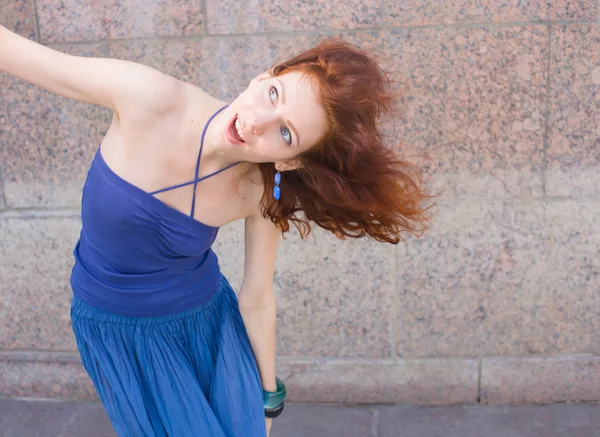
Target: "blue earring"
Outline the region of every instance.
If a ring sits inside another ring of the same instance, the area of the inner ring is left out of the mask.
[[[278,170],[277,172],[274,179],[275,184],[273,192],[273,195],[276,200],[279,200],[280,198],[280,189],[279,185],[281,181],[281,174]]]

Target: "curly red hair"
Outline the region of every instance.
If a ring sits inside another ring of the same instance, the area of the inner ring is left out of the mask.
[[[281,198],[278,202],[272,197],[275,169],[272,163],[259,164],[265,190],[261,203],[262,210],[284,233],[289,231],[289,221],[295,225],[303,238],[311,232],[311,221],[341,238],[347,237],[358,238],[368,235],[376,240],[395,244],[402,240],[404,231],[419,236],[428,226],[428,207],[422,205],[423,201],[432,197],[422,191],[422,178],[414,166],[402,160],[384,145],[379,128],[381,116],[392,115],[395,98],[386,75],[372,58],[352,45],[339,40],[326,40],[317,46],[273,67],[270,74],[277,76],[294,71],[300,71],[315,80],[320,93],[320,103],[325,111],[328,123],[328,132],[313,147],[299,156],[303,164],[301,168],[283,173],[281,183]],[[301,211],[305,217],[296,216]]]

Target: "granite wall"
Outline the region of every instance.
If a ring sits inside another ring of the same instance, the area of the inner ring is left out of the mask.
[[[233,99],[255,74],[328,36],[340,36],[374,52],[404,92],[402,117],[385,125],[391,144],[406,156],[427,154],[431,158],[420,161],[431,189],[446,188],[437,206],[433,229],[424,237],[395,246],[367,241],[338,241],[320,231],[306,243],[293,236],[281,243],[275,280],[278,303],[278,374],[287,381],[293,401],[368,403],[405,402],[432,405],[459,403],[535,403],[600,400],[600,104],[600,8],[598,0],[511,1],[355,0],[302,1],[166,0],[2,0],[0,23],[57,50],[79,55],[123,58],[147,64],[195,84],[224,99]],[[79,232],[79,196],[86,169],[109,123],[109,111],[58,97],[0,74],[0,300],[0,395],[93,399],[93,389],[81,367],[69,323],[71,251]],[[241,282],[243,242],[240,223],[223,229],[217,247],[223,268],[236,286]]]

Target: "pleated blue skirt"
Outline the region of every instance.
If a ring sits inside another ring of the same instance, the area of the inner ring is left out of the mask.
[[[91,378],[117,434],[122,437],[195,437],[200,436],[223,437],[262,437],[266,436],[262,388],[257,366],[239,309],[236,295],[224,277],[219,289],[209,301],[201,306],[175,315],[152,317],[139,317],[125,316],[90,306],[78,298],[73,299],[71,310],[72,324],[83,365]]]

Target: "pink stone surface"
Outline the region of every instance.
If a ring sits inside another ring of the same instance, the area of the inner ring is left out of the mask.
[[[429,357],[436,356],[457,357],[599,353],[598,333],[600,329],[598,310],[600,306],[600,257],[597,249],[600,245],[600,202],[557,201],[549,203],[526,201],[495,202],[473,201],[440,203],[438,216],[430,233],[420,241],[411,240],[407,246],[398,249],[397,280],[399,291],[398,351],[402,357]]]
[[[4,179],[7,203],[14,207],[47,206],[78,206],[80,197],[80,190],[91,159],[109,125],[111,113],[107,109],[62,98],[5,75],[0,75],[0,86],[3,90],[0,101],[7,109],[0,135],[0,143],[7,145],[0,149],[0,170]],[[317,43],[321,37],[285,37],[278,39],[260,37],[252,38],[233,38],[222,41],[205,40],[153,41],[146,40],[100,44],[61,46],[60,50],[71,54],[85,56],[105,56],[139,62],[196,85],[225,100],[232,100],[244,89],[252,78],[288,57]],[[376,35],[367,34],[363,36],[345,36],[366,48],[377,44]],[[259,54],[242,62],[236,61],[250,47],[255,47]]]
[[[87,401],[97,401],[98,398],[91,380],[83,368],[77,354],[17,353],[9,354],[0,352],[0,396],[13,397],[30,397],[64,399]]]
[[[409,403],[419,405],[471,404],[477,401],[478,387],[478,360],[450,360],[438,359],[416,360],[339,360],[279,359],[277,365],[278,373],[288,388],[290,402],[361,403]]]
[[[487,358],[482,360],[481,391],[481,399],[483,403],[492,404],[514,404],[598,401],[600,397],[600,356],[592,356],[580,355],[578,356],[525,358],[521,357],[508,358],[510,357]]]
[[[169,0],[129,0],[89,1],[65,0],[58,2],[51,0],[37,0],[37,5],[41,37],[41,42],[61,42],[154,37],[169,37],[199,35],[204,34],[203,1]]]
[[[277,334],[277,353],[283,356],[353,356],[386,357],[391,355],[392,322],[395,316],[393,277],[394,247],[367,241],[354,241],[340,242],[320,231],[316,231],[317,238],[302,242],[296,235],[288,237],[280,243],[275,278],[278,317]],[[243,223],[239,222],[221,229],[215,248],[221,269],[237,291],[243,279]]]
[[[267,35],[257,35],[243,37],[237,36],[218,38],[207,38],[203,41],[206,57],[209,61],[205,74],[201,79],[200,85],[210,93],[228,101],[232,100],[242,92],[253,78],[277,64],[285,61],[307,49],[313,47],[323,40],[329,38],[340,38],[348,41],[376,55],[381,55],[381,33],[377,31],[367,31],[358,33],[339,32],[326,34],[322,33],[298,34],[291,33],[279,36]]]
[[[385,66],[398,89],[403,96],[400,101],[401,118],[387,128],[392,141],[405,157],[426,156],[420,163],[426,174],[426,183],[435,191],[445,187],[445,195],[456,197],[537,197],[542,195],[544,108],[546,100],[547,28],[540,26],[501,28],[416,29],[391,31],[384,45],[384,52],[388,55]]]
[[[427,1],[419,0],[391,0],[386,3],[384,16],[386,17],[385,23],[390,26],[444,25],[470,23],[509,22],[538,21],[545,19],[547,7],[545,1],[539,0],[522,2],[514,1],[485,1],[463,0]]]
[[[445,188],[432,229],[424,238],[395,247],[364,240],[342,242],[317,231],[318,238],[303,242],[294,235],[280,244],[275,283],[278,302],[278,370],[292,389],[291,400],[313,402],[406,402],[434,405],[476,402],[478,376],[485,403],[532,403],[599,400],[600,264],[600,159],[598,109],[600,78],[600,24],[564,22],[600,19],[598,0],[495,2],[453,1],[323,1],[298,3],[160,0],[142,1],[6,0],[0,10],[0,24],[37,40],[36,12],[43,42],[65,52],[87,56],[107,56],[144,63],[200,87],[227,102],[235,98],[254,76],[331,36],[339,36],[367,49],[380,60],[403,95],[400,101],[401,117],[384,125],[390,144],[424,168],[426,184],[434,190]],[[18,350],[75,350],[68,315],[68,277],[79,226],[77,211],[85,172],[110,120],[110,110],[61,99],[0,73],[0,301],[0,391],[1,395],[95,399],[94,391],[75,354],[24,352]],[[241,222],[223,231],[216,246],[225,274],[239,287],[243,274],[243,227]],[[482,375],[476,357],[483,357]]]
[[[0,169],[4,180],[6,199],[9,206],[16,207],[41,206],[79,206],[81,186],[93,155],[109,125],[110,111],[101,107],[81,103],[58,96],[7,75],[0,75],[0,105],[4,108],[0,132]],[[103,44],[98,45],[61,47],[65,53],[84,56],[108,56],[107,46]]]
[[[546,1],[542,0],[524,1],[495,1],[453,0],[436,2],[419,0],[389,0],[383,9],[384,23],[389,26],[436,26],[479,23],[512,23],[553,21],[558,20],[597,20],[600,16],[600,6],[598,0],[558,0]]]
[[[34,4],[34,0],[3,0],[0,10],[0,24],[13,31],[23,36],[33,40],[37,40],[37,35]]]
[[[600,55],[598,49],[600,45],[600,26],[596,24],[571,24],[552,27],[552,43],[550,94],[549,145],[547,152],[548,167],[547,176],[547,194],[551,196],[565,196],[598,195],[600,191],[600,180],[598,176],[600,169],[600,148],[598,140],[600,133],[600,110],[598,103],[600,96]]]
[[[0,219],[0,302],[0,349],[36,350],[75,350],[76,346],[71,329],[69,310],[72,292],[69,283],[69,275],[73,264],[72,251],[77,239],[80,225],[77,217],[67,218],[54,217],[34,218],[16,218]]]
[[[596,20],[600,18],[600,5],[598,0],[553,0],[548,2],[548,20],[578,20],[583,19]]]
[[[218,257],[221,271],[231,284],[233,289],[238,293],[242,283],[244,271],[244,220],[239,220],[220,228],[216,241],[213,245],[213,249]]]
[[[7,205],[14,207],[64,206],[75,207],[79,206],[81,188],[91,159],[110,123],[111,111],[105,108],[76,102],[54,95],[7,75],[0,75],[0,86],[4,92],[0,95],[0,104],[5,105],[7,117],[0,119],[3,128],[0,132],[0,143],[6,146],[0,149],[0,170],[4,181]],[[167,41],[163,40],[145,40],[95,44],[61,45],[60,50],[74,55],[118,58],[138,62],[197,85],[219,98],[230,101],[243,91],[252,78],[278,63],[322,40],[322,34],[309,37],[293,36],[277,38],[265,37],[192,40]],[[363,35],[345,35],[341,36],[367,49],[376,49],[380,44],[377,33],[367,33]],[[256,55],[248,58],[241,55],[252,48]]]
[[[418,360],[358,360],[294,359],[282,358],[277,361],[278,374],[286,383],[289,392],[288,401],[293,402],[378,403],[409,403],[419,405],[473,404],[477,401],[478,360],[450,360],[440,359]],[[78,400],[98,400],[90,379],[81,365],[78,353],[0,352],[0,395],[11,397],[45,397]]]
[[[213,60],[207,44],[204,40],[196,39],[169,41],[160,39],[156,40],[139,39],[141,40],[112,42],[109,46],[108,55],[112,58],[126,60],[146,65],[182,80],[203,87],[202,81],[207,80],[206,73]]]
[[[257,35],[249,37],[207,38],[202,42],[206,50],[206,57],[210,61],[207,66],[206,74],[200,85],[210,93],[220,98],[231,101],[243,91],[254,77],[266,71],[277,63],[284,61],[294,55],[312,46],[318,42],[318,36],[312,36],[290,34],[283,36],[267,36]],[[248,53],[253,53],[249,57]]]
[[[393,262],[394,247],[367,240],[354,240],[340,241],[322,231],[315,231],[315,237],[301,242],[299,238],[288,238],[280,243],[274,282],[278,301],[278,354],[286,356],[338,356],[387,357],[391,355],[391,336],[394,313]]]
[[[0,118],[3,127],[0,131],[0,169],[4,181],[7,204],[13,207],[65,206],[79,207],[82,185],[91,160],[110,124],[111,111],[105,108],[69,100],[52,94],[7,75],[0,75],[0,86],[3,91],[0,97],[0,104],[7,108],[6,117]],[[74,55],[118,58],[140,62],[187,81],[197,83],[203,76],[202,71],[206,71],[201,45],[195,41],[183,41],[167,44],[163,41],[111,43],[112,45],[100,44],[61,46],[60,50]]]
[[[6,204],[4,192],[4,187],[2,181],[2,176],[0,173],[0,211],[4,210],[6,206]]]
[[[242,4],[236,0],[206,0],[208,28],[209,34],[229,34],[328,29],[337,29],[341,30],[379,27],[381,23],[381,2],[374,0],[317,0],[308,2],[300,1],[291,1],[283,2],[272,0],[256,2],[246,2]]]

